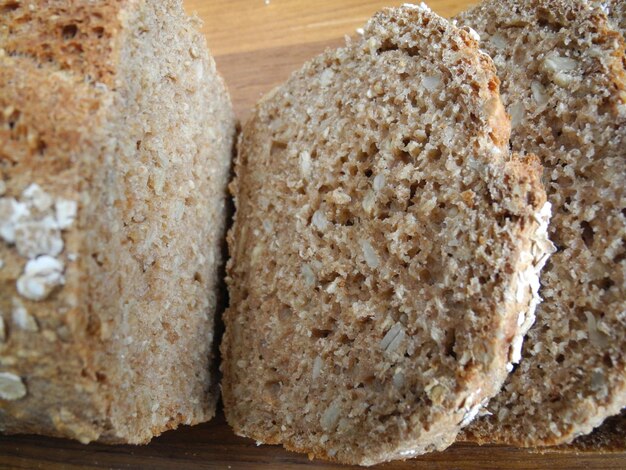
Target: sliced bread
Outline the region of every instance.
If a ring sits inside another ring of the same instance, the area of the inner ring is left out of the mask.
[[[38,433],[90,441],[144,443],[165,430],[211,419],[218,393],[212,369],[213,319],[225,217],[225,198],[235,127],[229,98],[195,22],[184,14],[180,1],[53,1],[43,2],[5,2],[0,17],[0,431],[6,433]]]
[[[459,16],[458,23],[473,27],[481,37],[481,47],[492,56],[502,83],[502,97],[512,121],[511,145],[514,151],[535,153],[546,168],[544,181],[554,213],[550,227],[550,237],[558,249],[541,275],[541,295],[544,299],[537,310],[537,321],[526,338],[522,362],[507,381],[502,392],[487,406],[490,413],[473,423],[462,437],[485,442],[499,442],[528,446],[566,443],[591,430],[626,405],[626,155],[626,85],[624,45],[619,33],[615,31],[600,8],[594,8],[585,2],[561,0],[503,1],[492,0]]]
[[[549,210],[540,181],[541,168],[533,158],[523,161],[508,154],[509,124],[501,106],[495,69],[470,32],[461,30],[424,8],[407,6],[380,12],[368,22],[360,39],[315,58],[259,102],[241,133],[233,189],[236,203],[235,223],[228,237],[231,258],[227,266],[230,306],[225,315],[226,332],[221,345],[225,415],[237,434],[340,462],[367,465],[445,448],[501,385],[522,347],[517,325],[531,323],[538,285],[538,272],[551,247],[545,235]]]

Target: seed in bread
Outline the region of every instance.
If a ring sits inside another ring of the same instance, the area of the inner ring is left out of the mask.
[[[218,388],[211,373],[212,340],[217,280],[225,218],[225,193],[235,125],[229,98],[195,22],[185,15],[180,2],[56,1],[7,3],[0,18],[0,431],[6,433],[38,433],[90,441],[144,443],[165,430],[210,419],[214,414]]]
[[[323,458],[367,465],[445,448],[501,385],[522,344],[516,325],[531,323],[540,268],[550,249],[545,230],[549,214],[536,160],[523,161],[508,154],[509,124],[501,106],[495,69],[472,36],[426,9],[407,6],[380,12],[366,25],[362,38],[315,58],[259,103],[241,133],[233,192],[237,210],[229,241],[228,281],[231,305],[225,315],[226,332],[221,346],[225,416],[238,434]]]
[[[473,27],[482,37],[481,47],[493,57],[501,80],[503,101],[512,120],[511,144],[514,151],[535,153],[546,168],[544,179],[554,214],[550,227],[550,237],[559,248],[541,275],[541,295],[544,299],[537,312],[537,321],[526,339],[522,361],[505,385],[502,393],[488,404],[491,414],[476,421],[466,432],[465,437],[483,442],[500,442],[528,446],[566,443],[591,430],[626,405],[626,206],[626,85],[624,43],[602,11],[584,2],[561,0],[487,1],[459,17],[459,23]]]

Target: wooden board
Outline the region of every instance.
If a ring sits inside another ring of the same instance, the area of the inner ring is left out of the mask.
[[[378,0],[238,0],[185,0],[187,10],[191,13],[196,12],[204,22],[203,30],[206,35],[220,72],[224,77],[232,96],[237,115],[243,120],[259,98],[286,79],[292,71],[300,67],[303,63],[328,47],[342,44],[346,35],[354,35],[356,28],[361,27],[372,14],[383,7],[399,5],[405,2]],[[445,16],[453,16],[477,0],[436,0],[428,3],[438,13]]]
[[[281,82],[305,61],[328,47],[342,44],[344,34],[352,35],[378,8],[402,3],[366,0],[186,0],[188,12],[196,12],[204,21],[204,30],[219,68],[229,87],[238,117],[243,120],[259,97]],[[214,421],[195,427],[185,427],[166,433],[147,446],[108,446],[96,444],[85,446],[72,441],[31,436],[0,436],[0,468],[77,469],[81,468],[172,469],[231,469],[348,468],[317,461],[310,462],[306,456],[288,452],[277,446],[257,446],[252,440],[236,437],[224,421],[220,411]],[[460,442],[444,452],[431,454],[412,460],[381,465],[381,469],[582,469],[626,469],[626,452],[607,453],[595,452],[578,453],[569,449],[543,454],[526,450],[500,446],[481,447]],[[432,0],[428,5],[443,16],[451,16],[467,7],[472,2],[465,0]]]

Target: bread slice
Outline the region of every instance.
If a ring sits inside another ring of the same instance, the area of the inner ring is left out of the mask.
[[[623,409],[620,415],[609,418],[599,427],[590,434],[579,437],[573,442],[574,448],[583,450],[622,451],[626,450],[626,416],[626,409]],[[626,39],[626,3],[618,0],[609,0],[611,1],[601,3],[610,20],[615,28],[619,29],[623,37]]]
[[[88,441],[143,443],[167,429],[208,420],[214,415],[217,389],[210,372],[217,276],[225,218],[225,197],[235,124],[229,99],[195,21],[184,14],[180,1],[59,1],[7,3],[0,17],[0,356],[0,430],[5,433],[39,433]]]
[[[233,191],[237,212],[228,238],[231,257],[227,270],[231,305],[225,314],[226,333],[221,344],[225,415],[237,434],[322,458],[367,465],[445,448],[501,385],[522,343],[515,326],[530,320],[538,286],[537,273],[551,247],[545,236],[549,211],[539,177],[541,169],[532,158],[527,163],[508,155],[509,123],[501,107],[494,67],[468,31],[460,30],[427,9],[409,6],[381,11],[369,21],[360,40],[314,58],[259,103],[241,132]]]
[[[514,151],[537,154],[546,168],[544,180],[554,212],[549,235],[558,248],[541,275],[543,303],[538,308],[537,321],[526,339],[522,362],[507,381],[501,394],[489,404],[490,415],[477,420],[466,432],[465,437],[483,442],[500,442],[525,446],[550,445],[569,442],[579,435],[585,434],[626,405],[626,283],[626,105],[624,44],[620,36],[607,21],[605,14],[583,2],[558,0],[509,1],[487,1],[457,18],[460,23],[474,28],[482,38],[481,47],[493,57],[502,83],[502,97],[512,121],[511,145]]]

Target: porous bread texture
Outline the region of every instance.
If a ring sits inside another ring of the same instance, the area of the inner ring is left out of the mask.
[[[13,2],[4,8],[0,23],[0,431],[7,433],[38,433],[90,441],[144,443],[167,429],[208,420],[214,415],[217,389],[212,367],[213,320],[225,217],[225,199],[234,132],[234,120],[230,102],[195,20],[185,16],[180,2],[114,1],[78,1]]]
[[[626,3],[622,0],[609,0],[601,3],[602,9],[607,15],[610,21],[612,21],[615,27],[618,28],[622,35],[622,36],[626,35]]]
[[[524,162],[508,153],[509,124],[500,101],[494,67],[472,36],[425,9],[405,7],[384,10],[368,22],[360,39],[316,57],[258,103],[240,136],[235,179],[231,187],[236,203],[235,223],[228,237],[231,258],[227,265],[230,306],[225,314],[225,333],[221,346],[222,392],[226,417],[237,434],[322,458],[365,465],[405,458],[448,446],[487,400],[499,390],[516,349],[511,349],[519,321],[524,322],[533,304],[537,273],[550,247],[539,226],[546,223],[545,194],[540,181],[541,167],[531,158]]]
[[[591,434],[578,437],[572,444],[577,449],[587,451],[591,451],[600,449],[603,451],[621,451],[626,450],[626,411],[622,410],[621,414],[607,419],[597,428]],[[600,4],[615,28],[619,29],[623,37],[626,37],[626,2],[618,0],[611,0]],[[571,448],[563,446],[564,450]]]
[[[502,83],[502,98],[512,121],[511,143],[513,151],[530,152],[538,155],[545,167],[544,182],[554,213],[550,227],[550,238],[558,248],[542,273],[540,294],[544,299],[537,311],[537,320],[525,341],[522,361],[506,382],[501,393],[487,406],[490,413],[468,427],[463,438],[483,442],[499,442],[527,446],[567,443],[591,430],[626,405],[626,282],[626,107],[624,42],[601,10],[583,2],[556,0],[509,1],[489,1],[459,16],[458,23],[473,27],[481,37],[481,47],[492,56]]]

